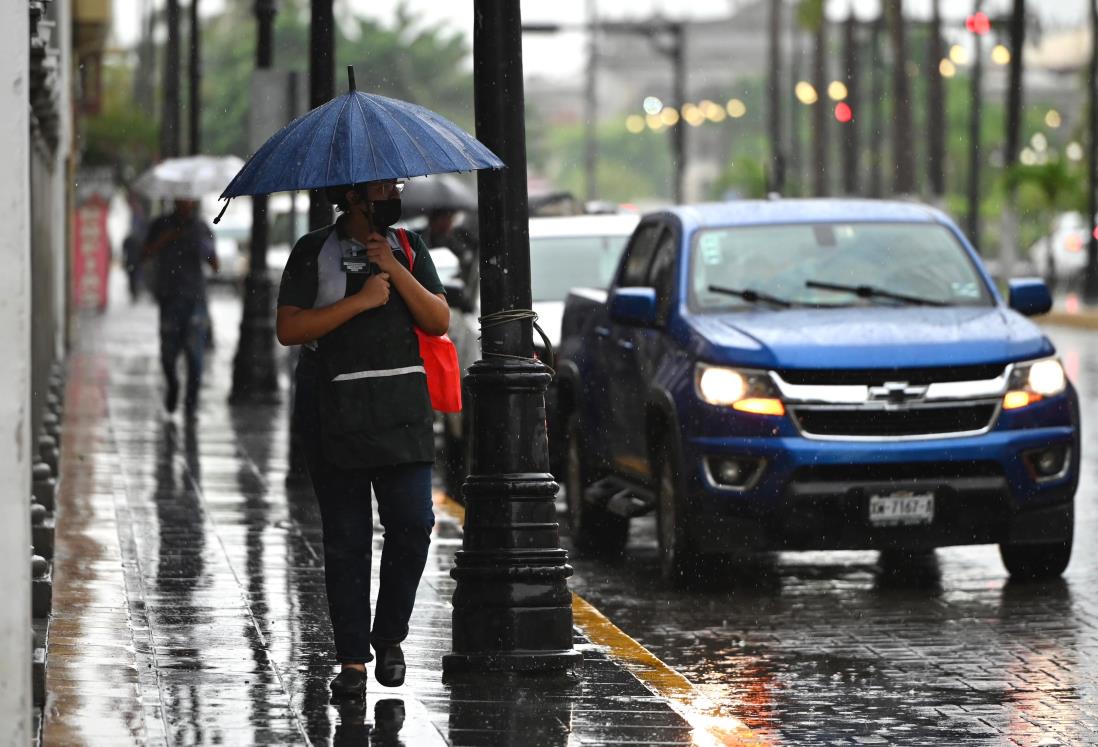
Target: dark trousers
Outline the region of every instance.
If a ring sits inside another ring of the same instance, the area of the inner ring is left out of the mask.
[[[180,353],[184,353],[187,369],[186,408],[190,411],[196,408],[202,375],[204,351],[209,333],[209,317],[204,299],[193,299],[182,297],[166,297],[160,299],[160,342],[161,362],[166,379],[170,399],[174,401],[179,388],[177,364]]]
[[[370,649],[399,643],[406,638],[416,593],[426,562],[434,519],[431,495],[431,463],[412,463],[368,469],[344,469],[326,460],[320,447],[319,421],[316,415],[316,370],[310,354],[304,354],[298,366],[293,422],[304,444],[306,462],[322,518],[326,589],[337,657],[341,663],[363,663],[373,659]],[[379,518],[384,530],[379,572],[380,580],[372,633],[370,627],[371,601],[370,597],[373,527],[371,487],[377,499]]]

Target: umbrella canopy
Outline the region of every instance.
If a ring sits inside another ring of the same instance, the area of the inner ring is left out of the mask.
[[[489,149],[449,120],[422,106],[390,98],[355,91],[352,74],[350,91],[296,119],[270,138],[250,159],[225,189],[220,197],[227,198],[291,190],[310,189],[440,173],[502,168],[503,164]]]
[[[219,191],[227,180],[232,178],[244,164],[243,160],[235,156],[200,156],[166,159],[143,173],[134,183],[135,190],[152,199],[173,199],[196,200]]]
[[[478,207],[477,193],[462,180],[450,174],[439,174],[409,181],[402,194],[402,210],[405,215],[424,214],[436,210],[475,211]]]

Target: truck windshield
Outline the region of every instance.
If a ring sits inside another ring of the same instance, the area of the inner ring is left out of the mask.
[[[606,289],[609,285],[629,236],[620,236],[546,237],[530,237],[530,248],[532,295],[534,302],[563,301],[572,288],[580,287]]]
[[[757,308],[756,303],[711,289],[715,287],[750,288],[756,293],[783,299],[793,306],[830,307],[860,305],[908,305],[915,302],[931,306],[983,306],[992,304],[990,293],[973,260],[947,228],[934,224],[871,223],[831,223],[718,228],[699,231],[694,241],[691,270],[691,304],[700,311]]]

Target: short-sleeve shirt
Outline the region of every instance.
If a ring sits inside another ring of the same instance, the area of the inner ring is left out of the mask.
[[[174,213],[159,217],[150,224],[146,239],[146,245],[155,242],[162,233],[177,228],[183,229],[180,236],[164,245],[155,255],[157,297],[161,299],[173,299],[204,300],[206,296],[206,283],[202,265],[215,257],[214,237],[211,229],[205,222],[196,218],[184,219]]]
[[[282,276],[277,303],[281,306],[291,306],[308,309],[325,307],[347,296],[347,276],[340,262],[341,257],[351,255],[360,244],[342,233],[338,224],[302,236],[295,245],[288,259]],[[444,289],[426,244],[418,234],[408,231],[407,236],[414,253],[412,276],[431,293],[440,294]],[[387,234],[391,249],[401,257],[405,257],[394,230],[390,229]]]

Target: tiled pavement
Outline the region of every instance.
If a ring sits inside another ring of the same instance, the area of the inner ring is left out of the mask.
[[[460,545],[460,526],[441,512],[407,645],[409,676],[405,686],[391,691],[372,683],[366,706],[335,706],[329,702],[327,683],[333,672],[322,574],[319,523],[309,487],[287,483],[287,419],[282,405],[229,408],[226,402],[240,304],[233,296],[217,292],[213,300],[217,346],[209,362],[199,417],[193,426],[161,416],[155,309],[149,303],[114,307],[103,316],[78,321],[65,404],[53,612],[49,630],[44,745],[167,744],[268,744],[549,745],[617,743],[690,744],[693,730],[669,705],[578,633],[575,641],[585,654],[584,680],[573,688],[552,690],[527,683],[471,683],[449,686],[441,682],[440,658],[449,648],[452,552]]]

